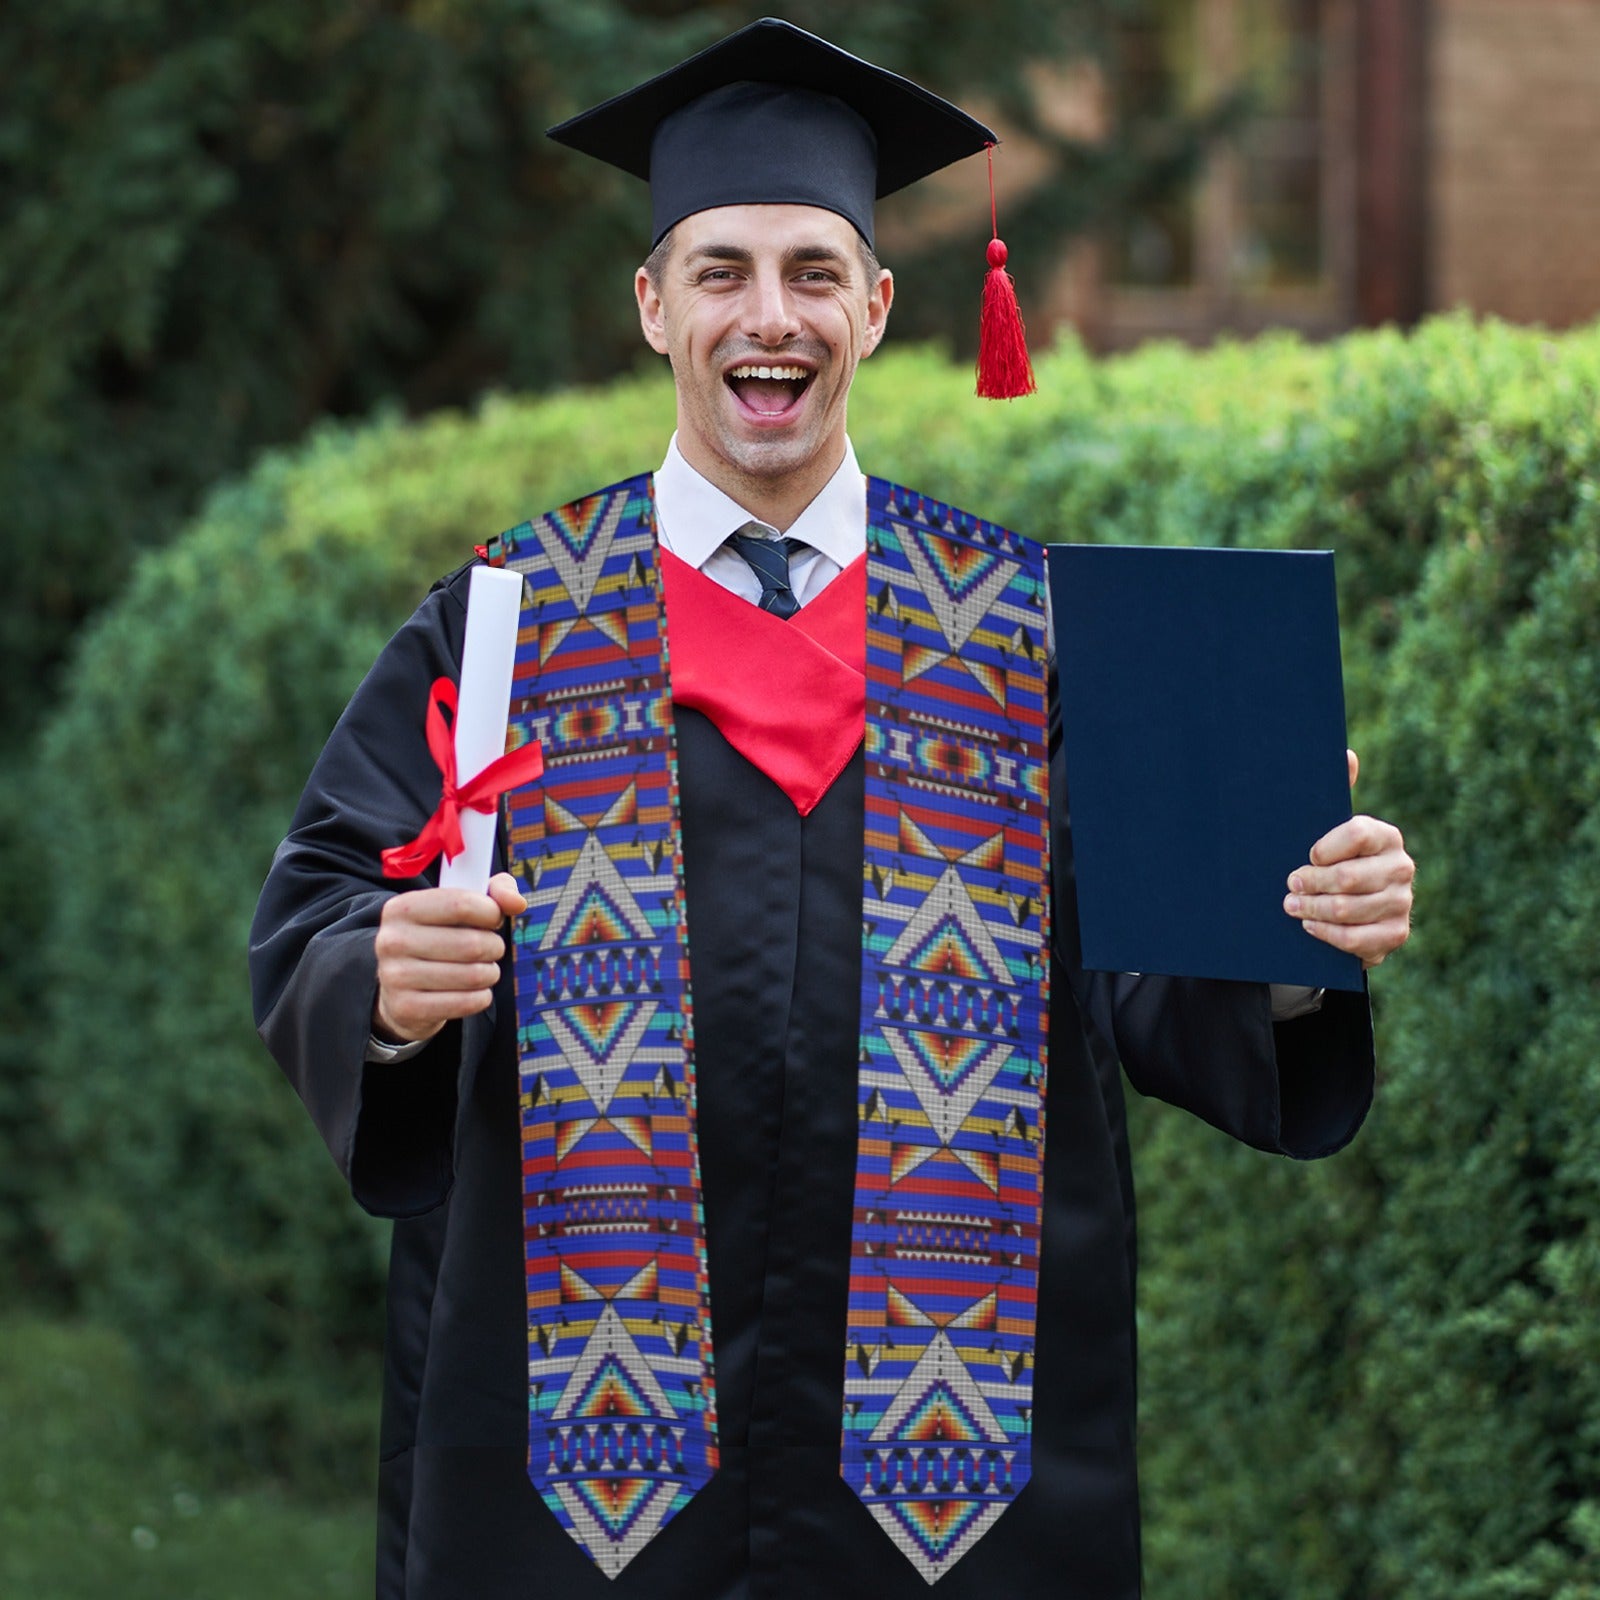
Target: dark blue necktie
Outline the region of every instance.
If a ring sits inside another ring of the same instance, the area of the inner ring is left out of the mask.
[[[730,535],[727,541],[746,562],[760,580],[762,588],[758,603],[761,608],[782,619],[789,619],[800,608],[790,584],[789,562],[795,552],[807,548],[803,540],[791,538],[768,538],[741,530]],[[760,527],[758,523],[750,523],[747,528]]]

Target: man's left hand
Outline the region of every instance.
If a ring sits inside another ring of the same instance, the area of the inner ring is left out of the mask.
[[[1301,920],[1306,931],[1336,947],[1359,956],[1366,968],[1374,967],[1409,938],[1415,864],[1406,851],[1400,831],[1390,823],[1359,814],[1325,834],[1311,847],[1310,862],[1291,873],[1283,909]],[[1360,766],[1355,752],[1348,751],[1350,782],[1353,789]]]

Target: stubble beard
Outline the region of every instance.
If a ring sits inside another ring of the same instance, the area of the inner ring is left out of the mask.
[[[750,346],[743,341],[728,341],[716,347],[712,355],[712,369],[720,373],[740,364],[773,365],[796,359],[809,365],[813,373],[803,400],[805,410],[796,433],[787,430],[769,437],[743,435],[738,430],[736,415],[716,410],[723,400],[715,394],[704,396],[702,437],[737,475],[767,485],[803,472],[827,444],[827,430],[816,409],[819,388],[827,385],[834,374],[835,356],[821,341],[800,340],[777,351]],[[730,394],[727,404],[737,405],[737,399]]]

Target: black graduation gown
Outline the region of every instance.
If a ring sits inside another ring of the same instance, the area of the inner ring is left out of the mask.
[[[514,1004],[508,975],[491,1013],[451,1028],[403,1065],[363,1064],[376,977],[372,935],[386,894],[378,852],[415,834],[438,795],[422,732],[427,685],[439,674],[458,675],[467,569],[437,587],[383,653],[329,739],[265,885],[251,941],[255,1003],[263,1037],[292,1080],[363,1207],[395,1220],[381,1469],[378,1593],[385,1600],[737,1600],[913,1600],[928,1588],[838,1476],[854,1155],[864,792],[861,752],[806,819],[697,712],[679,710],[677,729],[697,1050],[700,1132],[722,1465],[716,1477],[613,1582],[603,1577],[544,1507],[525,1475],[527,1399]],[[1320,1014],[1274,1027],[1265,986],[1089,974],[1079,971],[1065,807],[1055,815],[1055,950],[1032,1481],[989,1533],[937,1585],[941,1600],[1131,1600],[1140,1590],[1133,1402],[1135,1398],[1133,1200],[1118,1057],[1136,1085],[1263,1149],[1310,1157],[1339,1148],[1363,1120],[1374,1076],[1366,997],[1329,992]]]

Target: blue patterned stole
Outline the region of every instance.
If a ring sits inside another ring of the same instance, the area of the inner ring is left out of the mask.
[[[843,1399],[842,1473],[901,1550],[931,1582],[969,1550],[1027,1480],[1041,1186],[1048,886],[1043,552],[1027,540],[877,480],[870,480],[860,1140]],[[640,476],[517,527],[490,546],[490,559],[526,576],[508,742],[541,741],[546,776],[505,803],[506,850],[531,902],[515,931],[529,1359],[529,1474],[547,1505],[602,1570],[614,1577],[708,1480],[717,1465],[715,1395],[695,1117],[694,1049],[668,653],[649,478]]]

